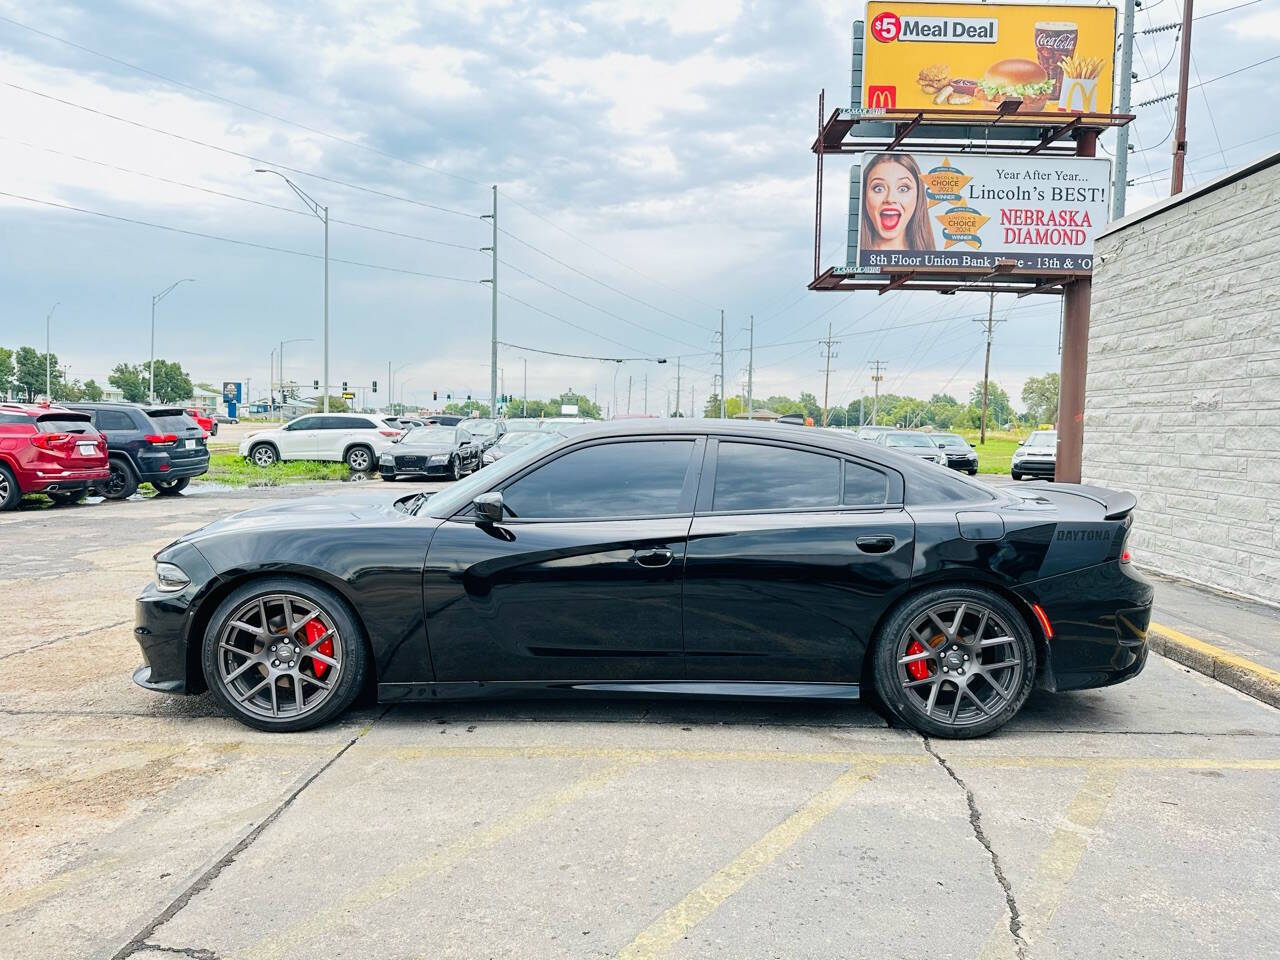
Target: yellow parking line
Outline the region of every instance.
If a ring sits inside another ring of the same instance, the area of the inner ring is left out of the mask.
[[[1048,928],[1082,860],[1094,831],[1107,811],[1122,771],[1112,767],[1100,767],[1089,771],[1083,784],[1066,809],[1064,824],[1056,829],[1047,848],[1041,858],[1034,881],[1030,884],[1027,897],[1020,900],[1021,937],[1031,948]],[[1018,955],[1003,917],[994,927],[978,960],[1008,960]]]
[[[854,768],[843,774],[781,823],[773,828],[700,886],[660,916],[619,953],[620,960],[652,960],[663,955],[693,928],[704,920],[762,869],[843,804],[856,789],[871,777],[864,769]]]
[[[303,944],[324,937],[330,928],[344,917],[356,913],[402,892],[430,876],[455,866],[474,854],[528,828],[616,778],[636,765],[635,761],[620,761],[601,768],[559,790],[540,798],[493,824],[463,837],[425,857],[402,864],[364,887],[348,900],[328,906],[323,912],[308,916],[277,934],[267,935],[245,953],[257,960],[266,960],[302,952]]]

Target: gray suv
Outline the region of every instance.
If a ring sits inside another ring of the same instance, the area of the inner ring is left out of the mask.
[[[110,471],[108,479],[97,484],[97,491],[108,499],[124,499],[135,493],[140,483],[150,483],[160,495],[173,495],[184,489],[192,478],[208,472],[209,460],[205,431],[180,407],[107,402],[66,403],[67,408],[89,414],[97,431],[106,436]]]

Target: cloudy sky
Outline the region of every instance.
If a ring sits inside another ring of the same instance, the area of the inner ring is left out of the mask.
[[[0,1],[0,346],[43,345],[46,315],[54,302],[53,348],[74,378],[104,381],[111,365],[147,358],[151,296],[189,276],[158,308],[156,355],[181,361],[197,381],[248,380],[258,396],[268,381],[272,349],[282,339],[311,338],[285,347],[285,376],[307,383],[321,376],[322,230],[281,179],[252,171],[274,165],[331,210],[331,275],[331,381],[385,387],[389,362],[409,399],[429,403],[431,391],[488,396],[489,262],[491,184],[499,184],[499,339],[521,346],[591,356],[671,358],[665,366],[637,359],[621,365],[499,348],[507,393],[520,394],[526,360],[529,396],[548,396],[571,386],[610,403],[616,373],[619,408],[641,412],[646,374],[651,413],[665,405],[680,354],[683,396],[693,387],[699,408],[711,386],[720,309],[724,309],[730,389],[745,381],[748,315],[756,316],[756,394],[821,392],[819,337],[830,321],[839,340],[831,380],[833,406],[869,388],[868,360],[887,361],[886,390],[924,395],[943,389],[962,395],[982,373],[981,296],[811,294],[815,100],[825,86],[828,107],[847,104],[851,21],[863,15],[862,3],[723,0],[595,0],[585,3],[513,2],[101,0],[85,3]],[[1280,59],[1223,77],[1275,54],[1280,36],[1280,0],[1201,0],[1196,9],[1190,128],[1189,185],[1280,148],[1274,100]],[[992,375],[1015,395],[1024,377],[1058,368],[1058,300],[1002,300]],[[1137,111],[1130,211],[1167,193],[1173,104],[1169,100]],[[1139,38],[1135,103],[1175,88],[1177,30]],[[824,265],[842,264],[848,164],[827,162]],[[1143,30],[1179,20],[1178,0],[1148,0],[1137,16]]]

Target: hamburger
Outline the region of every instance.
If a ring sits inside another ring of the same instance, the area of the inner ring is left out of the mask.
[[[1036,61],[1015,58],[1002,60],[992,64],[977,84],[978,100],[976,104],[989,109],[995,109],[1005,100],[1022,100],[1018,112],[1039,112],[1043,110],[1053,86],[1053,80]]]

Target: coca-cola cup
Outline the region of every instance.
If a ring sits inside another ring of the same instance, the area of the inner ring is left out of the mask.
[[[1062,85],[1062,74],[1061,61],[1074,55],[1078,39],[1078,24],[1071,22],[1037,22],[1034,26],[1034,37],[1038,64],[1052,80],[1053,85],[1049,95],[1050,100],[1058,101]]]

